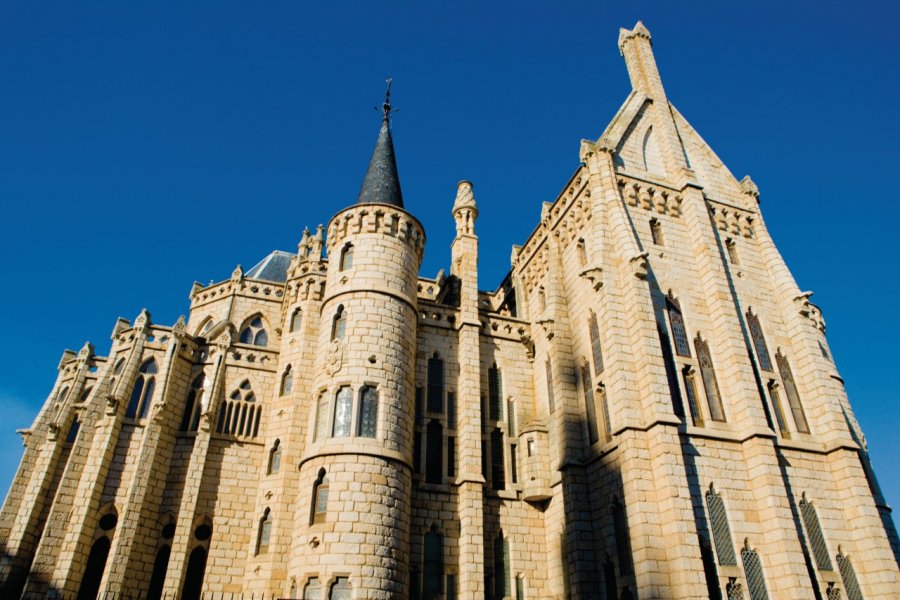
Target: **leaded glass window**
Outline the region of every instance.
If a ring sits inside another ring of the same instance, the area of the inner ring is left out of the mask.
[[[674,297],[670,291],[666,299],[666,306],[673,336],[677,356],[691,357],[690,346],[685,325],[679,302]]]
[[[804,493],[799,504],[806,531],[819,569],[824,570],[834,570],[831,562],[821,526],[815,509],[812,503],[808,502]]]
[[[255,405],[255,396],[248,381],[244,380],[238,388],[232,392],[227,401],[223,402],[219,409],[219,418],[216,432],[238,436],[257,437],[263,408]]]
[[[444,363],[436,352],[428,361],[427,401],[427,411],[434,413],[443,413],[444,373]]]
[[[716,378],[712,360],[708,345],[698,334],[695,340],[695,346],[698,356],[698,360],[706,394],[710,417],[713,421],[725,421],[725,417],[720,394]]]
[[[848,600],[864,600],[863,596],[855,571],[849,558],[843,554],[843,552],[839,547],[839,551],[836,557],[840,574],[842,579]]]
[[[270,509],[266,508],[263,516],[260,521],[258,535],[256,550],[256,554],[258,555],[267,553],[271,536],[272,520]]]
[[[757,552],[749,547],[749,545],[745,545],[741,553],[744,570],[750,597],[750,600],[768,600],[769,596],[765,585],[765,581],[760,558]]]
[[[328,397],[323,391],[319,396],[317,403],[315,428],[314,431],[313,441],[317,441],[322,439],[325,437],[327,430],[329,407]]]
[[[155,388],[155,379],[154,375],[158,373],[158,367],[155,359],[150,359],[143,363],[139,370],[139,374],[135,382],[126,412],[126,418],[133,418],[144,419],[148,415]]]
[[[296,332],[300,330],[302,323],[302,312],[300,308],[297,308],[293,313],[291,318],[290,327],[290,332]]]
[[[497,421],[502,418],[502,378],[500,370],[495,363],[488,369],[489,411],[491,420]]]
[[[344,437],[350,435],[351,425],[352,401],[352,392],[350,386],[342,386],[336,394],[334,420],[332,434],[333,437]]]
[[[358,435],[362,437],[368,437],[372,438],[376,437],[378,406],[378,395],[376,389],[371,386],[364,386],[360,392],[359,411]]]
[[[325,522],[326,518],[329,492],[329,481],[325,469],[319,471],[318,477],[313,486],[310,524]]]
[[[797,430],[802,433],[809,433],[810,431],[800,399],[797,387],[789,364],[787,358],[778,351],[776,355],[776,361],[778,365],[785,388],[785,390]]]
[[[310,577],[304,588],[303,595],[303,600],[321,600],[321,596],[322,588],[318,577]]]
[[[601,346],[598,321],[595,313],[591,312],[589,318],[589,333],[592,351],[594,366],[594,372],[599,375],[604,369],[604,365]]]
[[[333,319],[331,339],[336,340],[342,339],[345,337],[346,329],[346,312],[344,309],[343,305],[340,305],[337,310]]]
[[[423,542],[424,550],[422,591],[425,597],[430,598],[436,595],[443,593],[444,561],[443,536],[437,530],[436,526],[432,525],[430,531],[425,534]]]
[[[280,395],[283,396],[291,392],[292,388],[293,375],[291,365],[288,365],[285,369],[283,373],[281,378],[280,389]]]
[[[271,448],[269,455],[267,474],[277,474],[280,470],[282,451],[280,440],[276,440]]]
[[[746,317],[752,340],[755,347],[759,362],[760,368],[765,371],[773,371],[773,367],[759,319],[752,311],[748,310]]]
[[[352,596],[352,587],[347,577],[337,577],[331,587],[329,600],[351,600]]]
[[[726,510],[722,498],[711,484],[710,489],[706,494],[706,499],[716,551],[720,565],[736,565],[736,558]]]
[[[426,429],[426,482],[438,484],[443,482],[443,428],[441,424],[438,420],[431,420]]]
[[[339,265],[339,270],[344,271],[349,269],[352,267],[353,263],[354,245],[347,243],[343,248],[341,252],[340,260]]]
[[[584,400],[586,409],[587,423],[590,444],[596,443],[599,439],[596,410],[590,370],[586,363],[581,369],[582,384]]]
[[[505,478],[504,435],[500,429],[496,428],[491,433],[491,474],[492,486],[494,490],[500,490],[505,489]]]
[[[268,340],[268,336],[261,317],[257,316],[250,320],[248,324],[242,329],[239,339],[240,343],[254,345],[263,347],[267,346]]]

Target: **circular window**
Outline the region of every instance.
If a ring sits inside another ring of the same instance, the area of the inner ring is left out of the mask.
[[[173,539],[176,527],[174,523],[166,524],[162,530],[162,537],[165,539]]]
[[[116,527],[117,521],[117,515],[113,513],[109,513],[100,518],[99,523],[100,528],[105,531],[109,531]]]
[[[212,530],[210,526],[204,524],[197,527],[194,532],[195,538],[200,541],[204,541],[208,540],[211,536]]]

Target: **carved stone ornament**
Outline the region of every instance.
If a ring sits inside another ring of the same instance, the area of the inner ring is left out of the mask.
[[[186,329],[186,324],[184,315],[180,315],[177,321],[173,326],[173,335],[177,338],[181,338],[184,336]]]
[[[649,262],[649,252],[644,252],[630,259],[630,261],[633,267],[635,276],[640,279],[644,280],[648,278]]]
[[[136,318],[134,322],[134,327],[138,329],[144,328],[149,324],[150,320],[150,315],[146,308],[143,308],[139,314]]]
[[[748,174],[741,180],[740,185],[743,193],[750,195],[758,199],[760,193],[758,187]]]
[[[85,342],[84,346],[80,350],[78,353],[78,359],[85,360],[89,358],[93,355],[93,347],[89,342]]]
[[[535,344],[533,340],[530,336],[526,334],[522,334],[520,338],[521,343],[525,346],[527,360],[533,360],[535,356]]]
[[[240,282],[243,278],[243,272],[242,268],[240,264],[238,264],[233,271],[231,276],[231,280],[235,282]]]
[[[60,429],[59,425],[55,423],[50,423],[48,426],[48,434],[49,432],[48,439],[51,441],[55,441],[58,437]]]
[[[555,321],[553,318],[545,318],[537,320],[537,324],[541,326],[548,340],[551,340],[554,336],[553,325]]]
[[[809,300],[814,292],[805,292],[793,300],[799,305],[799,311],[800,315],[810,320],[811,323],[824,334],[826,330],[826,324],[820,308]]]
[[[329,344],[325,365],[326,372],[330,377],[340,371],[343,361],[343,351],[344,349],[341,340],[335,339]]]
[[[582,139],[580,144],[579,155],[581,162],[586,164],[588,159],[592,156],[596,149],[595,143],[588,140]]]
[[[119,401],[114,395],[111,394],[106,397],[106,407],[105,414],[108,416],[113,416],[116,414]]]
[[[594,265],[586,268],[580,272],[580,276],[588,280],[595,291],[599,290],[603,285],[603,269],[598,266]]]

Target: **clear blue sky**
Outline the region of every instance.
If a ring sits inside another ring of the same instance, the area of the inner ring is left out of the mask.
[[[4,1],[0,6],[0,245],[5,275],[0,304],[8,337],[0,349],[0,486],[4,495],[22,452],[14,429],[29,426],[51,386],[61,352],[90,340],[105,354],[116,316],[134,318],[145,305],[158,323],[171,324],[187,309],[191,283],[226,279],[238,262],[247,268],[273,249],[295,250],[303,227],[321,223],[355,199],[375,139],[384,77],[395,77],[394,136],[406,206],[424,222],[429,240],[422,274],[430,276],[448,265],[455,183],[462,178],[473,180],[480,208],[481,287],[493,289],[509,267],[510,245],[523,242],[539,219],[541,202],[553,199],[578,163],[579,139],[598,137],[630,89],[617,44],[618,27],[645,20],[669,97],[739,178],[749,173],[759,185],[768,226],[803,290],[811,289],[827,320],[829,339],[889,501],[900,504],[900,374],[896,354],[900,326],[892,303],[898,296],[896,188],[900,43],[892,28],[900,15],[888,2],[676,2],[446,3],[362,2],[170,3],[45,3]]]

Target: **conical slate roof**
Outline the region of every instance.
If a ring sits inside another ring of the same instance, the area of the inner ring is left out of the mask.
[[[383,120],[376,144],[357,200],[358,204],[378,203],[394,205],[403,208],[403,202],[391,133],[389,119],[386,115]]]

